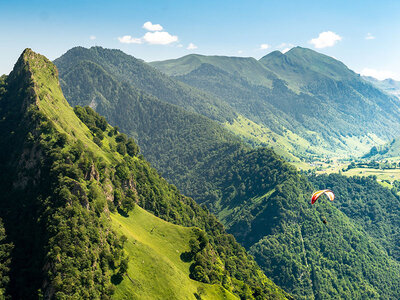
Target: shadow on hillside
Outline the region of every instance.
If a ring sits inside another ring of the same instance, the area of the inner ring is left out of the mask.
[[[117,273],[118,274],[115,274],[111,276],[111,280],[112,284],[117,285],[121,283],[123,279],[123,276],[121,274]]]
[[[120,215],[126,218],[129,217],[129,214],[120,208],[117,209],[117,210]]]
[[[180,257],[182,261],[187,263],[192,261],[193,260],[193,256],[192,252],[188,252],[190,251],[186,252],[183,252],[180,256]]]

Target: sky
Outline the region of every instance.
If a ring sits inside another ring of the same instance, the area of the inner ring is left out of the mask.
[[[277,50],[284,52],[294,46],[306,47],[333,57],[343,62],[351,69],[359,73],[383,79],[389,77],[400,80],[400,1],[340,0],[331,1],[321,0],[317,1],[233,0],[228,1],[190,0],[159,1],[145,0],[96,0],[51,0],[0,0],[0,74],[8,74],[24,48],[31,48],[53,60],[75,46],[89,47],[94,46],[117,49],[146,61],[162,60],[176,58],[193,53],[208,55],[219,55],[253,57],[258,59],[272,51]]]

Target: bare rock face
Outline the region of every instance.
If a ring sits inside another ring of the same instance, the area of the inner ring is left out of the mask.
[[[86,179],[89,180],[93,180],[93,179],[97,181],[101,180],[100,179],[99,173],[95,167],[94,164],[92,164],[89,171],[86,176]]]
[[[110,179],[108,178],[106,178],[103,183],[103,188],[107,201],[113,202],[114,200],[114,191],[112,183]]]

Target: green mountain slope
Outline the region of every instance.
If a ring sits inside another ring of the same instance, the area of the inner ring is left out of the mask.
[[[262,148],[252,149],[237,141],[232,142],[224,136],[213,135],[213,132],[226,132],[207,122],[197,128],[194,115],[179,119],[171,117],[175,125],[164,120],[175,111],[181,111],[175,106],[162,106],[161,102],[150,102],[144,92],[138,96],[136,89],[120,88],[113,74],[104,71],[92,72],[71,61],[71,75],[63,77],[67,99],[73,98],[83,105],[91,102],[82,92],[73,94],[78,83],[73,77],[81,73],[88,72],[80,83],[93,93],[100,93],[110,104],[110,109],[101,110],[107,117],[120,116],[115,122],[128,133],[149,138],[139,142],[144,155],[152,160],[167,162],[161,171],[169,176],[172,182],[197,201],[205,204],[215,213],[242,244],[249,249],[263,269],[273,280],[301,299],[332,299],[341,297],[351,299],[399,298],[398,286],[400,277],[398,259],[383,249],[387,246],[394,247],[393,243],[386,244],[364,228],[341,208],[324,202],[311,206],[308,199],[314,188],[310,182],[271,150]],[[207,148],[210,143],[206,138],[209,133],[213,137],[215,148]],[[152,103],[158,104],[165,113],[151,114],[157,110]],[[102,74],[99,78],[110,78],[96,85],[96,74]],[[129,120],[141,120],[147,126],[135,125]],[[168,135],[157,135],[161,132],[167,133],[171,140],[161,140]],[[182,153],[183,159],[174,159],[177,153]],[[328,225],[322,223],[321,219],[328,219]],[[396,236],[387,232],[392,240]],[[103,69],[97,63],[96,70]],[[133,93],[134,97],[128,97],[128,93]],[[187,146],[187,153],[181,151]],[[138,100],[143,106],[136,105]],[[168,162],[169,154],[173,158]],[[130,101],[121,102],[124,98]],[[182,139],[175,139],[175,135]]]
[[[375,180],[370,177],[363,178],[357,177],[346,178],[335,174],[312,177],[311,178],[317,188],[328,187],[336,191],[336,199],[335,206],[337,207],[367,232],[375,239],[379,240],[386,252],[396,260],[400,262],[400,245],[398,242],[399,238],[400,216],[398,212],[400,211],[400,197],[393,191],[383,187]]]
[[[124,53],[119,50],[104,49],[100,47],[93,47],[89,49],[81,47],[74,47],[54,62],[60,70],[60,76],[63,77],[70,71],[71,62],[77,63],[80,62],[90,61],[102,66],[105,71],[113,74],[116,80],[130,84],[147,93],[169,103],[178,105],[189,111],[200,113],[212,119],[220,121],[232,120],[235,116],[235,114],[230,107],[215,97],[213,97],[204,92],[184,84],[169,77],[149,66],[144,62]],[[85,86],[79,87],[84,90]],[[97,101],[94,97],[93,101]],[[70,104],[75,105],[75,103]]]
[[[365,81],[339,61],[305,48],[296,47],[286,53],[272,52],[259,60],[257,68],[251,65],[255,62],[247,58],[247,67],[243,73],[236,71],[239,67],[236,58],[221,58],[225,63],[215,63],[218,57],[202,57],[201,64],[189,57],[161,62],[150,63],[166,73],[183,82],[208,92],[223,100],[232,107],[234,111],[255,122],[268,128],[282,137],[288,131],[305,139],[308,144],[293,141],[289,142],[295,149],[295,156],[307,156],[312,158],[313,154],[334,156],[341,155],[360,155],[374,144],[393,138],[399,131],[400,110],[398,101]],[[255,70],[254,74],[261,77],[257,82],[249,75],[251,67]],[[267,75],[263,75],[258,70],[263,67]],[[272,81],[272,85],[263,83],[263,79]],[[185,70],[178,74],[177,70]]]
[[[71,108],[63,96],[58,80],[56,67],[44,57],[26,49],[7,78],[2,78],[0,100],[0,162],[1,170],[0,185],[2,192],[0,200],[0,216],[4,225],[0,231],[0,269],[2,273],[1,292],[16,299],[49,298],[62,299],[94,299],[123,298],[132,292],[129,298],[143,299],[141,293],[146,297],[153,299],[174,295],[173,298],[232,299],[238,298],[251,299],[285,298],[289,296],[270,281],[246,252],[211,214],[201,208],[191,199],[183,196],[163,179],[138,155],[138,148],[133,140],[120,133],[91,109]],[[156,282],[154,274],[144,275],[160,268]],[[163,221],[142,210],[138,205],[165,221]],[[153,289],[157,282],[167,284]],[[176,245],[173,253],[170,245]]]
[[[240,299],[219,285],[211,285],[189,279],[191,262],[186,262],[181,259],[183,251],[190,252],[189,241],[197,236],[192,228],[171,224],[156,217],[137,206],[127,218],[116,213],[111,216],[115,230],[124,234],[127,238],[126,249],[130,257],[134,258],[129,264],[127,275],[127,280],[123,280],[116,291],[115,298],[155,299],[192,299],[195,294],[199,295],[204,299]]]
[[[182,182],[186,181],[188,172],[194,172],[195,177],[201,176],[202,170],[197,171],[198,168],[203,168],[204,163],[212,159],[221,160],[228,153],[234,152],[241,144],[238,138],[222,128],[218,124],[203,116],[187,112],[179,107],[161,101],[127,84],[121,84],[111,74],[106,72],[101,66],[92,62],[86,61],[77,63],[74,67],[70,66],[70,72],[61,77],[62,79],[61,85],[68,100],[78,105],[90,105],[93,98],[97,99],[95,107],[96,111],[107,117],[111,124],[120,126],[121,130],[136,139],[145,156],[167,179],[182,178]],[[197,190],[205,188],[203,181],[191,180],[184,191],[192,190],[191,195]],[[78,87],[84,87],[84,91]]]

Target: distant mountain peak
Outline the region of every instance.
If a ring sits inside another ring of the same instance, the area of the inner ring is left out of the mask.
[[[260,59],[260,61],[263,60],[271,58],[279,58],[285,56],[285,53],[284,55],[281,51],[277,50],[274,50],[276,51],[273,51],[264,56]]]

